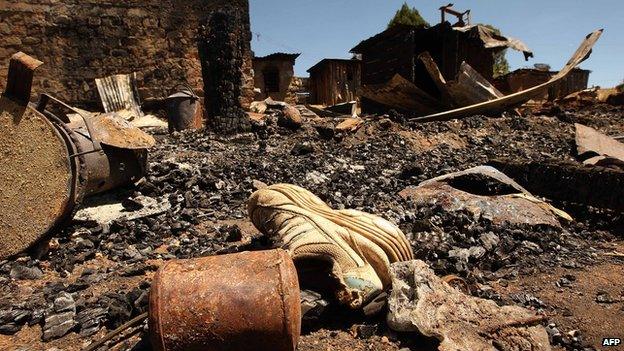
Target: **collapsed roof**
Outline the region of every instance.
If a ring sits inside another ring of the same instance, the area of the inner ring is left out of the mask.
[[[461,27],[451,27],[449,23],[445,22],[429,28],[411,26],[409,25],[396,25],[384,31],[361,42],[349,51],[352,53],[361,53],[380,41],[393,37],[399,33],[412,30],[424,33],[441,29],[444,25],[454,30],[465,33],[471,38],[477,39],[482,43],[484,48],[489,49],[499,49],[510,48],[522,52],[527,60],[529,57],[533,57],[533,53],[524,43],[517,39],[498,34],[492,29],[480,24]]]

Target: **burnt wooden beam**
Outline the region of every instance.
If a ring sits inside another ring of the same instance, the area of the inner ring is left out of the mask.
[[[423,64],[428,73],[435,85],[441,96],[442,101],[446,107],[454,107],[453,100],[447,86],[447,83],[440,70],[438,66],[434,60],[429,53],[430,52],[425,51],[418,56],[418,58]]]
[[[241,103],[244,82],[243,69],[246,59],[249,54],[247,50],[249,43],[244,24],[246,15],[233,6],[224,6],[218,10],[211,13],[200,28],[198,34],[198,50],[202,73],[205,97],[204,106],[209,118],[209,124],[215,131],[225,134],[235,134],[241,132],[248,132],[251,128],[250,120]]]

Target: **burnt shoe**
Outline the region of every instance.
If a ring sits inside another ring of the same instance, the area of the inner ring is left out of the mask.
[[[309,223],[323,223],[308,229],[304,236],[317,238],[322,235],[335,243],[331,244],[339,247],[350,255],[354,253],[358,256],[350,259],[348,265],[338,263],[338,267],[350,267],[363,262],[367,269],[373,268],[376,279],[371,279],[371,274],[367,272],[367,278],[363,280],[353,275],[345,275],[343,271],[333,269],[333,273],[343,285],[356,290],[367,290],[371,283],[376,284],[380,280],[382,289],[390,285],[389,263],[412,259],[413,255],[411,248],[404,235],[396,226],[377,216],[354,210],[334,210],[313,194],[300,187],[288,184],[276,184],[260,190],[252,195],[249,204],[249,213],[253,223],[262,232],[286,249],[293,248],[292,243],[285,239],[293,237],[291,223],[285,226],[285,222],[298,223],[302,219],[295,216],[304,216]],[[357,305],[367,301],[382,290],[377,286],[374,292],[364,294],[362,299],[358,298]],[[328,253],[322,252],[317,258],[322,258]],[[279,216],[288,211],[292,216]],[[329,245],[323,249],[329,251]],[[292,257],[297,261],[297,255]],[[336,257],[331,258],[334,262]]]
[[[346,229],[350,235],[362,242],[363,252],[366,260],[374,267],[384,286],[388,287],[391,283],[389,268],[390,264],[395,262],[412,260],[414,258],[412,249],[410,244],[400,229],[388,221],[378,216],[355,210],[334,210],[319,198],[309,191],[301,187],[289,184],[276,184],[265,188],[282,193],[295,205],[320,216]]]
[[[273,242],[274,246],[280,247],[286,250],[294,260],[295,264],[312,261],[328,263],[331,268],[330,274],[338,286],[334,289],[336,297],[340,302],[355,309],[370,301],[383,291],[383,285],[375,270],[364,258],[361,246],[369,245],[344,228],[305,208],[298,206],[280,191],[268,187],[257,191],[251,196],[248,206],[250,218],[254,225]],[[384,253],[379,249],[379,254]]]

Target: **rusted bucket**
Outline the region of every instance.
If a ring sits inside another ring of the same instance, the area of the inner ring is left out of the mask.
[[[79,165],[77,171],[83,181],[79,198],[96,194],[135,182],[145,175],[147,160],[147,149],[155,144],[154,138],[150,136],[113,113],[94,114],[88,116],[61,101],[46,94],[42,94],[37,105],[37,110],[50,120],[67,142],[67,147],[71,150],[69,158],[79,158]],[[48,102],[53,102],[60,106],[73,112],[79,117],[64,120],[46,109]]]
[[[183,86],[182,90],[167,97],[166,102],[168,124],[170,133],[189,129],[198,129],[202,127],[203,123],[203,116],[202,109],[199,98],[189,86]]]
[[[149,302],[149,326],[152,345],[155,351],[187,351],[191,350],[214,351],[290,351],[296,349],[301,326],[301,316],[300,295],[296,271],[292,260],[284,250],[247,252],[187,260],[170,261],[160,268],[153,279]]]

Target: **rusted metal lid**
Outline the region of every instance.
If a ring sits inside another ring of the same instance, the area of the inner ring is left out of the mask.
[[[51,122],[44,116],[32,108],[21,105],[3,96],[0,101],[0,158],[3,162],[0,172],[0,260],[16,254],[26,249],[40,239],[52,228],[62,220],[73,207],[72,199],[73,173],[66,142]]]
[[[91,138],[103,144],[119,148],[130,149],[147,149],[155,145],[155,139],[150,135],[146,133],[134,126],[129,122],[115,113],[93,113],[83,112],[87,120],[91,125],[90,129],[92,132]],[[85,126],[81,119],[73,119],[69,126],[75,129]],[[86,127],[83,132],[88,132]]]
[[[195,100],[200,98],[193,92],[187,89],[183,90],[182,90],[170,95],[166,98],[167,100],[179,98],[195,99]]]

